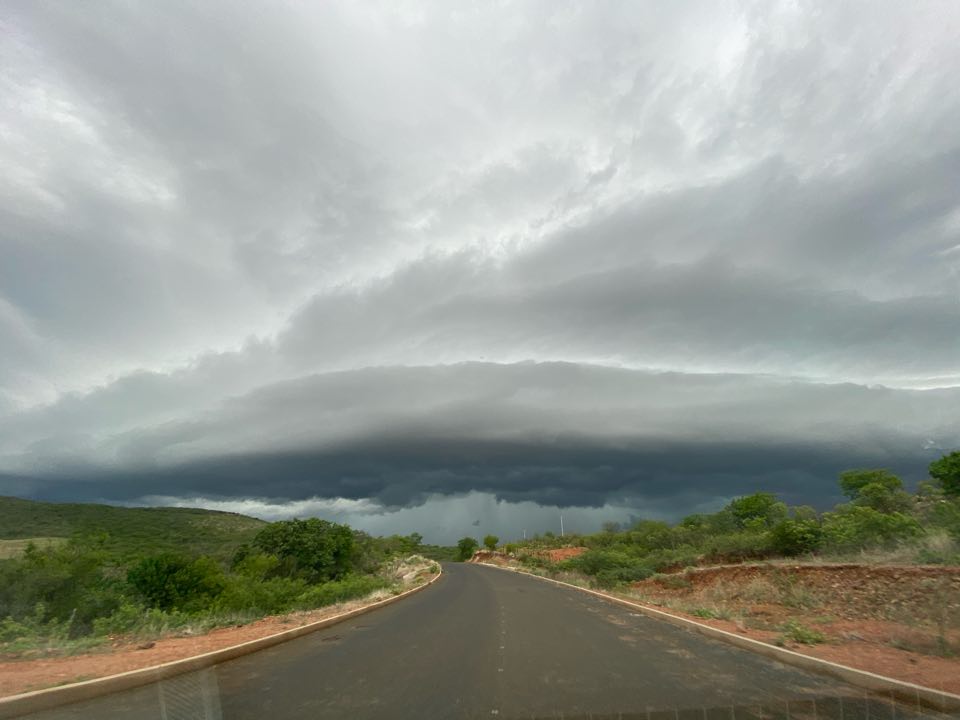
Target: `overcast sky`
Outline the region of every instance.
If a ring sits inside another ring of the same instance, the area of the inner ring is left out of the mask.
[[[487,530],[509,537],[556,527],[561,507],[568,529],[588,530],[632,515],[675,518],[763,488],[794,502],[830,507],[838,471],[854,466],[889,466],[915,482],[941,452],[960,447],[960,10],[955,2],[629,2],[421,3],[49,2],[10,0],[0,16],[0,493],[45,499],[200,505],[276,518],[317,514],[383,533],[418,531],[437,542]]]

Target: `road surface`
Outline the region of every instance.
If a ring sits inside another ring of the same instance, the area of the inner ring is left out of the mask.
[[[578,591],[498,569],[472,565],[448,564],[443,577],[432,587],[392,605],[341,624],[210,669],[119,694],[30,716],[34,720],[73,720],[77,718],[157,720],[247,720],[404,718],[636,718],[669,720],[766,717],[906,718],[919,716],[900,706],[896,709],[849,686],[790,667],[633,612]]]

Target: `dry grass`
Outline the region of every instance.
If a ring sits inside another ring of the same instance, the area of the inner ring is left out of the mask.
[[[67,539],[60,537],[36,537],[30,538],[4,540],[0,540],[0,560],[13,559],[21,556],[25,551],[28,545],[32,543],[39,548],[45,548],[65,543]]]

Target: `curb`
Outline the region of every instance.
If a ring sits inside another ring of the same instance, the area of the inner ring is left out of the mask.
[[[427,582],[396,595],[344,613],[278,633],[199,655],[91,680],[0,698],[0,720],[5,720],[146,685],[178,675],[199,670],[288,641],[372,611],[423,590],[438,580],[443,575],[441,566],[440,572]]]
[[[611,595],[521,570],[483,563],[474,564],[525,575],[586,593],[637,611],[646,616],[664,621],[670,624],[691,630],[703,635],[805,670],[839,679],[851,685],[911,703],[944,712],[960,712],[960,695],[944,692],[809,656],[742,636]]]

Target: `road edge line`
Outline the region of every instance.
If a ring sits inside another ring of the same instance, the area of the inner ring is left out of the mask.
[[[55,687],[0,698],[0,720],[6,720],[146,685],[185,673],[199,670],[279,644],[367,613],[400,600],[425,589],[441,578],[443,574],[442,566],[438,563],[439,572],[427,582],[395,595],[359,608],[295,628],[198,655],[121,673]]]
[[[886,693],[900,700],[918,704],[943,712],[960,711],[960,696],[888,677],[809,656],[733,633],[605,593],[522,570],[484,563],[471,563],[477,565],[528,576],[587,593],[619,605],[636,610],[649,617],[661,620],[673,625],[692,630],[701,634],[805,670],[837,678],[857,687],[879,693]]]

